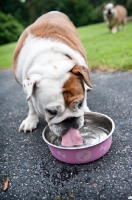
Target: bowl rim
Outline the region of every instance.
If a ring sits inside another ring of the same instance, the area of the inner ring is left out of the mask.
[[[71,147],[62,147],[64,146],[60,147],[62,146],[57,146],[49,142],[45,137],[45,130],[47,129],[48,125],[45,127],[42,133],[42,137],[44,140],[48,145],[58,149],[67,150],[72,150],[85,149],[87,148],[96,146],[100,144],[101,143],[102,143],[108,139],[113,133],[115,128],[115,124],[113,120],[111,119],[112,118],[104,114],[97,112],[85,112],[84,115],[87,114],[91,114],[89,113],[93,114],[91,113],[96,114],[98,114],[105,117],[110,120],[112,124],[112,128],[107,138],[106,138],[102,140],[98,143],[94,145],[86,146]]]

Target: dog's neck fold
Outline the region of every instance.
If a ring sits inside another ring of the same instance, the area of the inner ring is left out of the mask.
[[[42,76],[42,78],[47,78],[58,79],[62,77],[69,71],[74,67],[75,63],[74,61],[70,59],[66,56],[62,54],[50,51],[45,53],[41,53],[35,60],[32,67],[28,70],[28,75],[36,74],[41,74]],[[38,65],[38,61],[39,59],[39,63]]]

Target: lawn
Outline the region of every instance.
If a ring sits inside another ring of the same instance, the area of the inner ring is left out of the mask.
[[[111,34],[107,28],[105,23],[101,23],[101,24],[87,26],[78,28],[78,32],[80,36],[82,42],[86,50],[88,59],[89,66],[91,69],[110,70],[121,70],[123,71],[128,70],[132,70],[132,23],[128,23],[127,26],[126,30],[121,30],[115,34]]]
[[[11,67],[12,63],[13,54],[16,43],[9,43],[11,44],[1,45],[0,48],[0,69],[9,68]]]
[[[132,24],[131,22],[127,24],[127,26],[126,30],[122,30],[120,31],[115,34],[111,34],[108,29],[104,23],[93,25],[81,27],[77,29],[80,36],[82,42],[86,50],[88,59],[89,67],[94,70],[107,70],[111,71],[116,70],[121,70],[123,71],[128,70],[132,70]],[[16,43],[10,43],[12,44],[2,45],[0,47],[0,69],[7,68],[11,67],[13,53]]]

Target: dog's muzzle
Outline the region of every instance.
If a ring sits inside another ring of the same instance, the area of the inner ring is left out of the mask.
[[[62,134],[61,132],[62,135],[66,134],[71,127],[77,129],[79,128],[79,122],[76,117],[70,117],[66,119],[61,123],[63,127],[65,127],[63,130]]]
[[[112,13],[111,10],[108,10],[107,17],[110,18],[112,17]]]
[[[49,126],[52,132],[54,132],[56,135],[61,136],[65,135],[71,127],[77,129],[79,129],[83,126],[84,122],[84,116],[80,116],[82,117],[69,117],[64,120],[61,122],[57,124],[52,124],[54,125]]]

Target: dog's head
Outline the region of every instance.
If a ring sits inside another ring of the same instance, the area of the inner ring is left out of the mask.
[[[115,10],[115,5],[111,3],[110,3],[106,5],[105,4],[103,12],[104,18],[111,19],[115,17],[116,17],[117,13],[116,8]]]
[[[44,77],[40,74],[33,74],[26,78],[23,82],[23,89],[28,101],[31,100],[36,110],[37,114],[45,118],[51,130],[57,135],[62,136],[72,127],[78,129],[82,127],[84,122],[84,111],[86,107],[86,86],[91,87],[88,69],[82,66],[75,65],[72,69],[64,74],[64,75],[57,78],[53,77]]]

